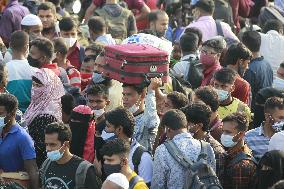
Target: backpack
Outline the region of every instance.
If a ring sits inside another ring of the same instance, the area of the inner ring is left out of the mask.
[[[204,77],[203,74],[203,64],[199,62],[199,59],[197,58],[193,59],[191,56],[190,58],[185,60],[186,61],[188,61],[190,65],[189,66],[188,75],[187,73],[187,78],[185,80],[189,82],[191,85],[192,89],[195,89],[201,86],[202,81]]]
[[[223,30],[221,24],[222,23],[218,20],[215,21],[217,31],[217,35],[222,36],[223,36],[227,44],[227,47],[229,47],[233,44],[239,42],[234,39],[227,37],[224,36]]]
[[[128,20],[129,17],[132,13],[128,10],[124,8],[120,9],[122,10],[120,15],[116,17],[112,17],[105,9],[104,7],[95,11],[96,14],[104,19],[106,23],[108,33],[110,33],[115,40],[116,38],[116,41],[121,42],[123,39],[127,38]]]
[[[164,143],[166,147],[166,148],[172,157],[183,167],[187,169],[185,173],[186,177],[185,184],[184,182],[183,189],[222,189],[222,187],[218,178],[216,175],[215,171],[209,166],[205,160],[206,160],[207,156],[207,152],[211,145],[203,141],[200,141],[201,145],[201,151],[199,156],[198,157],[197,162],[194,163],[186,157],[183,154],[177,146],[172,140],[169,140]]]
[[[251,161],[256,165],[258,164],[255,158],[252,156],[243,152],[240,153],[233,159],[229,162],[228,167],[232,166],[238,163],[243,160],[247,160]]]
[[[132,162],[134,166],[134,170],[136,174],[137,173],[139,176],[139,168],[138,168],[140,164],[143,153],[146,152],[150,154],[151,153],[144,148],[144,147],[139,145],[135,150],[132,157]]]
[[[87,172],[90,167],[94,165],[85,160],[83,160],[79,165],[76,171],[75,176],[75,189],[84,189],[85,187],[85,181]],[[42,183],[42,187],[44,187],[44,180],[46,172],[48,169],[52,161],[50,159],[46,159],[42,165],[41,169],[40,170],[40,178]]]
[[[129,182],[129,189],[134,189],[134,188],[138,182],[143,182],[143,179],[137,175],[132,178],[131,179]]]

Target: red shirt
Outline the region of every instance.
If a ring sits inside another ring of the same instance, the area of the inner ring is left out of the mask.
[[[81,77],[80,73],[76,68],[71,65],[69,60],[67,60],[66,63],[67,67],[66,71],[69,79],[70,81],[70,85],[74,86],[75,87],[81,88]]]
[[[72,66],[73,65],[77,70],[80,70],[81,65],[80,56],[80,48],[81,48],[79,43],[77,41],[74,46],[70,48],[69,49],[67,54],[67,58],[70,62]]]
[[[149,28],[149,22],[147,18],[144,19],[136,22],[137,29],[138,31],[143,30]],[[152,10],[156,10],[157,8],[156,6],[157,0],[147,0],[146,3],[146,5],[150,8],[151,12]]]
[[[250,103],[250,93],[251,91],[250,84],[245,80],[238,75],[234,84],[235,88],[236,89],[232,92],[232,96],[239,99],[240,100],[245,103],[249,105]]]

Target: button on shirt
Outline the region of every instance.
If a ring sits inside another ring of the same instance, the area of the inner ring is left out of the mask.
[[[31,160],[36,158],[35,148],[34,147],[34,143],[32,139],[25,129],[20,126],[20,125],[16,123],[10,130],[7,135],[3,138],[2,139],[0,135],[0,169],[4,170],[6,172],[12,172],[23,171],[24,169],[24,160]]]
[[[18,0],[11,0],[10,2],[4,10],[1,18],[0,25],[0,37],[2,37],[4,42],[4,43],[8,43],[10,41],[11,35],[14,31],[21,30],[21,22],[24,16],[27,16],[25,15],[29,14],[29,10],[25,7],[19,4]]]
[[[186,169],[181,166],[170,154],[166,148],[164,144],[161,144],[156,150],[154,159],[153,172],[153,176],[151,184],[151,189],[165,189],[163,188],[172,189],[182,189],[186,177],[185,173]],[[172,140],[177,145],[184,155],[195,163],[201,151],[201,146],[200,141],[196,140],[188,133],[182,133],[175,136]],[[215,171],[216,163],[214,153],[211,147],[207,154],[207,162]]]
[[[216,27],[216,23],[212,16],[202,16],[204,17],[200,17],[199,19],[192,23],[187,26],[187,28],[195,28],[199,29],[202,33],[202,41],[204,42],[218,35],[217,29]],[[232,31],[230,27],[227,23],[221,22],[221,26],[225,37],[233,39],[237,41],[239,41],[237,37]]]
[[[179,78],[184,78],[186,80],[188,77],[188,72],[190,64],[190,60],[189,59],[195,60],[198,57],[194,54],[190,54],[182,57],[180,62],[176,63],[173,68],[173,72],[174,76],[178,77]]]

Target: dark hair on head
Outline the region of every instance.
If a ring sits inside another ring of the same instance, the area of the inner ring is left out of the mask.
[[[24,47],[28,45],[29,43],[29,36],[26,32],[22,31],[16,31],[12,33],[10,43],[10,48],[11,46],[12,50],[19,51],[23,51]]]
[[[208,47],[213,49],[214,51],[214,52],[218,53],[222,53],[225,48],[226,50],[226,42],[224,38],[220,36],[217,36],[213,38],[206,41],[201,45],[204,47]]]
[[[192,7],[196,8],[195,7],[200,9],[207,13],[212,14],[213,14],[215,9],[215,5],[214,0],[200,0]]]
[[[267,87],[262,89],[257,93],[255,98],[255,102],[260,105],[264,105],[268,98],[273,97],[277,97],[284,98],[284,96],[281,91],[271,87]]]
[[[37,11],[38,9],[38,14],[40,10],[44,10],[44,11],[48,10],[52,10],[51,11],[54,16],[56,16],[56,8],[54,4],[50,2],[46,2],[42,3],[38,6]]]
[[[197,35],[199,40],[198,41],[198,46],[202,45],[202,37],[203,37],[202,33],[200,29],[193,27],[189,27],[191,28],[186,28],[184,32],[185,33],[193,33]]]
[[[161,126],[169,128],[173,130],[177,130],[185,128],[187,128],[187,122],[185,114],[180,110],[174,109],[167,111],[163,116],[160,124]]]
[[[48,0],[46,1],[51,2],[57,7],[59,7],[61,2],[61,0]]]
[[[198,50],[198,46],[199,38],[195,33],[185,33],[181,36],[180,40],[180,44],[181,50],[184,54],[186,52],[189,53],[194,53]]]
[[[282,110],[284,109],[284,104],[283,100],[284,100],[283,98],[275,97],[271,97],[267,99],[264,106],[264,112],[269,112],[276,109],[276,108]]]
[[[61,31],[69,31],[75,28],[77,28],[77,23],[71,18],[73,17],[63,17],[59,22],[59,27]]]
[[[86,91],[86,94],[89,95],[96,96],[101,95],[106,99],[110,98],[109,97],[109,92],[107,87],[101,84],[93,84],[95,85],[91,85]]]
[[[58,139],[61,143],[62,144],[66,141],[67,141],[71,142],[72,136],[72,134],[69,126],[64,124],[65,123],[59,122],[54,122],[52,123],[47,125],[45,129],[45,134],[56,134],[57,132],[58,136]]]
[[[274,31],[280,32],[281,29],[283,32],[283,25],[279,20],[275,19],[271,19],[266,21],[264,26],[263,29],[263,33],[266,33],[271,30],[276,30]]]
[[[195,96],[200,100],[210,107],[213,112],[216,112],[218,110],[219,106],[218,94],[217,93],[214,89],[213,87],[209,86],[204,86],[206,87],[201,87],[195,90]]]
[[[165,11],[161,10],[153,10],[155,11],[151,11],[148,15],[148,18],[149,22],[154,22],[158,20],[158,15],[167,15],[167,13]]]
[[[261,38],[260,34],[256,31],[247,31],[243,34],[242,39],[243,44],[251,51],[254,52],[259,52],[261,43]]]
[[[227,51],[224,59],[224,63],[227,65],[236,65],[238,60],[241,59],[246,60],[250,60],[252,58],[252,54],[251,52],[244,44],[240,43],[235,43],[230,46]]]
[[[284,189],[284,180],[281,180],[276,183],[270,188],[268,189]]]
[[[16,114],[18,107],[18,102],[17,98],[13,95],[8,93],[1,93],[0,96],[0,106],[4,106],[7,113],[12,113],[13,115],[17,115]]]
[[[102,45],[95,43],[94,43],[90,45],[85,48],[85,52],[88,51],[92,51],[96,57],[97,56],[102,55],[103,57],[102,51],[103,53],[104,47]]]
[[[67,55],[68,49],[66,44],[63,38],[62,37],[58,37],[53,39],[54,51],[56,53],[58,52],[63,55]]]
[[[283,68],[284,70],[284,62],[282,62],[279,67]]]
[[[95,33],[101,33],[106,31],[106,25],[105,21],[102,17],[98,16],[95,16],[91,18],[88,22],[88,26],[91,31]]]
[[[75,106],[75,100],[73,96],[71,94],[67,93],[61,97],[62,111],[63,112],[67,114],[67,115],[71,115],[71,113],[73,109]]]
[[[110,124],[114,125],[115,128],[118,128],[120,125],[122,128],[123,132],[127,137],[132,138],[134,131],[135,124],[135,120],[133,114],[131,113],[126,109],[122,107],[119,107],[106,113],[105,118]]]
[[[49,39],[42,37],[41,38],[37,38],[31,42],[30,46],[35,46],[44,56],[50,60],[51,60],[53,56],[54,48],[53,44]]]
[[[234,122],[236,125],[237,130],[240,131],[247,131],[248,127],[248,121],[246,115],[242,113],[236,112],[237,113],[233,113],[225,117],[222,121],[223,123],[226,122]]]
[[[179,109],[186,106],[188,103],[188,99],[186,95],[182,93],[174,91],[174,92],[169,93],[167,96],[167,98],[171,101],[174,106],[174,109]]]
[[[214,79],[221,83],[226,84],[234,84],[234,81],[235,83],[237,73],[233,70],[228,68],[223,68],[215,72],[214,77]]]
[[[146,85],[142,83],[143,84],[129,84],[123,83],[122,87],[125,88],[125,87],[129,87],[135,90],[139,95],[143,93],[143,91],[144,93],[146,89]]]
[[[105,144],[104,144],[100,151],[100,153],[102,156],[106,156],[110,157],[114,155],[118,155],[123,157],[127,157],[128,158],[130,150],[130,143],[124,140],[120,139],[112,139],[114,140],[110,140]]]
[[[191,104],[186,107],[182,108],[182,110],[186,116],[187,120],[187,122],[192,122],[190,123],[198,124],[202,123],[203,125],[202,130],[204,131],[208,131],[209,129],[210,117],[212,112],[209,106],[202,102],[196,102],[192,104]]]

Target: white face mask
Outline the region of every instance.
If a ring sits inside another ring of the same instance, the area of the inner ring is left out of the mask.
[[[221,142],[223,146],[229,148],[234,146],[238,143],[236,142],[234,142],[233,139],[234,136],[223,134],[221,136]]]
[[[276,77],[273,82],[273,88],[280,90],[284,90],[284,80],[278,77]]]
[[[284,124],[284,121],[280,121],[275,123],[272,125],[272,128],[278,132],[279,131],[283,130],[284,126],[283,128]]]
[[[70,37],[72,38],[64,38],[64,40],[66,44],[68,49],[74,45],[77,40],[78,39],[74,38]]]
[[[105,110],[104,107],[103,109],[95,110],[93,110],[94,113],[96,118],[98,118],[102,116],[104,114]]]
[[[139,110],[139,106],[136,105],[136,103],[131,107],[127,109],[133,114]]]

